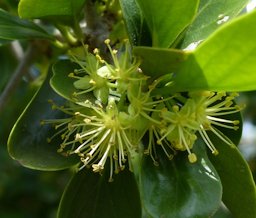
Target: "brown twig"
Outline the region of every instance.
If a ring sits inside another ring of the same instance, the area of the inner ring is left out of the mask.
[[[104,22],[102,17],[98,13],[92,0],[88,0],[86,3],[85,8],[86,31],[87,38],[88,42],[86,42],[94,48],[96,48],[96,47],[101,49],[102,43],[109,35],[109,32],[107,24]]]

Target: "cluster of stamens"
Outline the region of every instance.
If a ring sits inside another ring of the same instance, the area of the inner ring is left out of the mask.
[[[94,49],[94,54],[88,53],[88,48],[84,46],[84,57],[72,55],[72,60],[81,67],[69,75],[77,91],[70,94],[74,96],[91,94],[93,100],[87,100],[81,104],[74,101],[68,107],[59,107],[52,102],[54,108],[62,111],[70,117],[67,118],[43,121],[54,125],[57,131],[52,137],[60,135],[62,142],[58,151],[66,155],[79,155],[82,164],[80,170],[86,166],[91,166],[94,172],[101,172],[108,161],[110,168],[110,180],[113,180],[113,172],[117,173],[124,168],[128,160],[130,168],[131,153],[137,150],[141,142],[145,145],[144,153],[149,155],[157,166],[157,152],[160,147],[170,160],[180,151],[187,151],[189,162],[193,163],[197,161],[197,156],[193,151],[193,147],[199,136],[215,156],[219,153],[210,139],[209,131],[229,146],[233,142],[221,132],[222,128],[233,130],[238,130],[239,121],[228,119],[229,115],[239,112],[242,108],[233,101],[237,94],[230,93],[202,91],[183,93],[172,93],[168,96],[159,96],[154,90],[172,83],[172,78],[168,79],[161,77],[152,81],[139,69],[140,61],[132,57],[130,53],[128,43],[125,43],[123,53],[110,48],[110,40],[105,41],[110,53],[112,62],[105,61],[100,55],[98,49]]]

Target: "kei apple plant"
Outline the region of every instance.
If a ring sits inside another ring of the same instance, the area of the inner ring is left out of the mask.
[[[256,90],[256,28],[256,10],[248,13],[243,10],[249,1],[188,0],[119,0],[20,0],[18,7],[18,17],[4,10],[0,10],[0,41],[2,45],[18,39],[26,46],[36,50],[37,56],[44,55],[49,65],[48,72],[43,83],[15,124],[8,139],[8,150],[12,158],[24,166],[32,169],[52,171],[72,168],[74,173],[62,196],[57,214],[58,218],[101,218],[160,218],[200,218],[213,217],[221,205],[225,205],[235,218],[256,218],[256,195],[255,186],[249,167],[237,149],[243,122],[240,113],[244,106],[236,103],[237,92]],[[31,57],[30,66],[38,64],[38,60]]]

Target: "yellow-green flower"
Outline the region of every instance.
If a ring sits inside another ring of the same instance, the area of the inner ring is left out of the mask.
[[[154,80],[145,75],[139,67],[140,61],[132,57],[130,51],[128,43],[124,43],[119,51],[111,48],[108,38],[105,42],[110,54],[109,61],[104,60],[100,55],[98,49],[94,49],[94,54],[88,52],[88,48],[84,45],[84,55],[73,55],[73,60],[81,67],[68,75],[76,80],[73,84],[78,91],[73,96],[89,93],[93,94],[97,101],[89,101],[73,103],[68,107],[59,107],[53,104],[53,108],[63,111],[69,117],[61,119],[43,121],[54,124],[57,131],[52,137],[61,136],[62,142],[58,152],[68,155],[78,155],[81,160],[80,170],[87,166],[92,167],[94,172],[102,172],[109,163],[110,169],[110,182],[113,178],[113,172],[117,173],[125,167],[127,159],[131,170],[131,154],[135,151],[142,140],[145,144],[144,153],[150,155],[155,165],[158,165],[157,147],[161,148],[170,161],[178,151],[187,151],[189,162],[194,163],[198,160],[193,150],[196,141],[200,136],[213,154],[217,156],[218,152],[209,136],[210,132],[227,144],[232,145],[232,141],[220,131],[221,127],[231,130],[237,130],[239,121],[230,119],[227,116],[238,112],[243,108],[235,104],[234,99],[238,94],[228,94],[222,92],[199,91],[184,93],[171,93],[167,95],[170,86],[175,85],[172,81],[172,75],[164,75]],[[165,96],[161,95],[161,90],[165,90]]]
[[[166,138],[170,142],[174,149],[184,151],[185,149],[188,153],[188,158],[191,163],[195,163],[197,159],[195,154],[191,150],[193,147],[195,140],[197,139],[196,132],[199,128],[199,123],[195,119],[195,115],[194,106],[190,99],[188,99],[185,104],[185,105],[180,108],[177,104],[172,107],[172,111],[168,111],[167,109],[162,111],[161,116],[167,123],[167,127],[161,130],[162,137],[158,141],[160,144],[162,140]]]
[[[93,93],[97,100],[104,104],[106,104],[108,100],[109,91],[108,82],[108,78],[103,77],[104,71],[104,66],[102,65],[102,61],[99,56],[98,54],[94,55],[88,52],[88,47],[84,46],[84,57],[78,56],[74,54],[72,56],[73,61],[77,63],[80,67],[80,69],[77,69],[73,72],[69,74],[69,77],[76,79],[76,81],[74,81],[74,86],[78,91],[74,93],[73,94],[74,97],[91,92]]]
[[[226,94],[225,92],[210,92],[196,92],[190,93],[191,98],[192,98],[195,104],[196,110],[195,115],[196,113],[196,121],[200,124],[200,128],[198,131],[200,135],[206,144],[213,154],[217,155],[218,153],[217,149],[216,149],[207,133],[209,131],[219,138],[225,143],[229,145],[233,145],[232,141],[218,129],[219,127],[228,129],[233,130],[237,130],[239,127],[239,120],[232,120],[227,118],[227,115],[238,113],[243,107],[235,104],[234,99],[237,95],[237,93]]]
[[[196,154],[192,152],[194,144],[199,135],[214,155],[218,155],[218,152],[207,133],[211,132],[225,143],[229,145],[233,145],[233,143],[227,136],[223,134],[219,128],[224,128],[232,130],[237,130],[238,128],[239,120],[231,120],[226,117],[227,115],[237,113],[243,108],[235,104],[234,99],[238,94],[234,93],[228,95],[223,92],[211,92],[205,91],[201,92],[190,92],[187,97],[177,95],[179,97],[171,102],[167,102],[167,107],[164,107],[161,111],[160,116],[165,126],[158,127],[155,125],[150,132],[150,145],[148,151],[153,152],[155,144],[152,141],[152,133],[154,133],[154,140],[156,140],[158,144],[162,146],[164,144],[176,150],[187,151],[189,160],[192,164],[197,161]],[[169,158],[169,153],[165,152]],[[155,161],[153,157],[153,161]]]
[[[120,121],[119,117],[120,115],[117,109],[114,99],[110,99],[105,111],[104,109],[93,105],[88,102],[89,111],[80,106],[80,107],[61,108],[56,106],[56,108],[60,109],[65,113],[71,115],[71,117],[66,119],[47,120],[43,123],[54,123],[56,129],[60,129],[54,136],[60,135],[63,142],[62,142],[58,151],[69,155],[76,154],[80,157],[82,164],[81,169],[87,166],[91,166],[94,172],[102,172],[108,159],[110,163],[110,175],[109,180],[112,181],[113,177],[113,172],[117,173],[125,168],[126,160],[130,158],[130,153],[137,148],[138,143],[134,144],[130,141],[129,132],[126,131],[126,126]]]

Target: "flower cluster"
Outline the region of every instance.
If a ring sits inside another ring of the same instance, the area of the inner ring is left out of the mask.
[[[152,81],[139,67],[141,61],[132,57],[127,41],[118,51],[111,48],[110,41],[106,39],[105,43],[109,51],[110,62],[100,56],[99,49],[95,49],[93,54],[88,51],[88,47],[84,46],[84,55],[72,55],[72,60],[81,67],[68,75],[77,91],[72,96],[91,94],[91,98],[82,103],[72,102],[68,107],[59,107],[53,103],[53,108],[58,109],[67,114],[68,118],[44,121],[44,123],[52,123],[58,131],[53,137],[60,136],[62,141],[58,152],[68,155],[79,155],[82,164],[80,169],[86,166],[91,166],[94,172],[101,172],[108,160],[110,167],[110,180],[113,180],[113,172],[117,173],[125,167],[127,159],[129,165],[132,152],[136,151],[142,141],[145,146],[144,153],[150,155],[153,161],[157,165],[157,149],[161,148],[170,160],[180,151],[187,151],[189,162],[193,163],[197,161],[197,156],[193,151],[193,147],[199,136],[215,156],[219,154],[209,135],[209,131],[228,145],[233,145],[232,141],[222,133],[221,128],[233,130],[238,130],[239,121],[227,118],[231,115],[238,112],[243,108],[235,104],[234,100],[236,93],[229,94],[222,92],[200,91],[184,93],[172,93],[168,96],[160,96],[154,91],[172,83],[172,76],[166,75]]]

